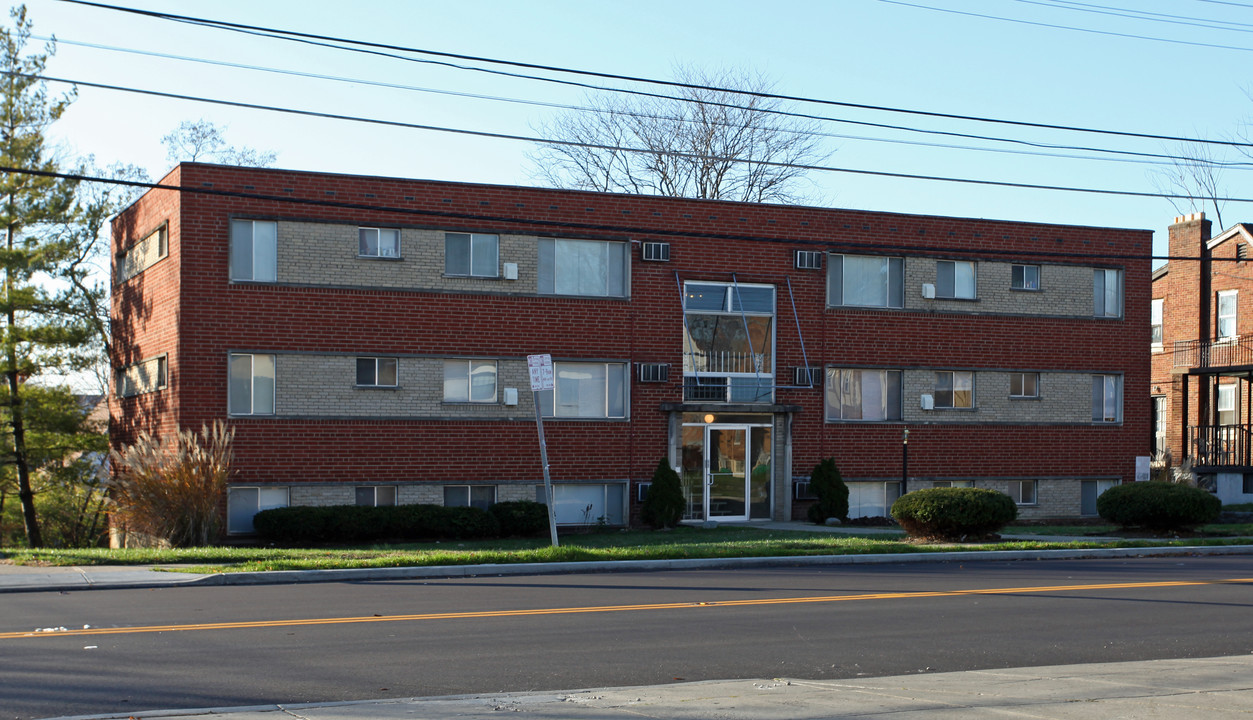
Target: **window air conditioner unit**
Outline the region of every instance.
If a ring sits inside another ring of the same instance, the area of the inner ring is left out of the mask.
[[[822,253],[819,251],[796,250],[795,253],[795,266],[797,269],[818,270],[822,269]]]
[[[817,499],[817,495],[812,492],[810,481],[796,481],[794,484],[794,495],[796,500],[804,500]]]
[[[931,394],[921,394],[921,410],[934,410],[934,396]]]
[[[794,370],[794,385],[801,387],[821,387],[822,381],[822,373],[821,368],[813,367],[796,367]]]
[[[638,363],[638,378],[640,383],[664,383],[669,381],[669,364],[663,363]]]
[[[930,283],[924,283],[922,286],[922,297],[928,299],[934,299],[936,296],[936,289],[934,284]]]
[[[518,280],[518,264],[515,262],[507,262],[503,264],[503,276],[505,280]]]
[[[506,387],[503,394],[504,405],[509,406],[518,406],[518,388]]]
[[[670,247],[669,243],[661,242],[643,242],[641,246],[641,259],[645,261],[662,262],[668,262],[670,259]]]
[[[651,487],[652,482],[642,482],[638,484],[637,495],[637,500],[640,502],[644,502],[648,494]]]

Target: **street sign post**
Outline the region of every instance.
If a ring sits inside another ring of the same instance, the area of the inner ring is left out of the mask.
[[[548,461],[539,396],[540,391],[553,391],[555,386],[551,354],[528,355],[528,365],[531,389],[533,393],[542,466],[547,502],[551,546],[558,547],[555,517],[555,502]]]

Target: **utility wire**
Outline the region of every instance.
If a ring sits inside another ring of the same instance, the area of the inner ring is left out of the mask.
[[[132,180],[4,166],[0,166],[0,173],[11,173],[81,182],[111,184],[153,190],[168,190],[184,193],[320,207],[394,213],[418,216],[455,219],[617,234],[618,238],[635,235],[681,238],[754,241],[794,246],[799,245],[829,248],[907,252],[919,254],[969,255],[1015,257],[1044,257],[1101,260],[1202,260],[1199,256],[1160,256],[1143,253],[1079,253],[1066,251],[989,249],[937,245],[877,243],[850,241],[793,239],[774,236],[763,236],[563,221],[368,204],[333,200],[270,195],[254,192],[225,190],[201,186],[167,185],[156,182]],[[1040,227],[1065,227],[1041,223],[1020,223]],[[261,173],[281,173],[290,171],[253,169]],[[848,210],[854,213],[876,214],[872,211]],[[535,188],[519,188],[541,192],[554,192]],[[985,221],[1002,225],[1007,221]],[[834,212],[839,209],[825,209]]]
[[[1234,32],[1253,32],[1253,24],[1208,19],[1159,13],[1079,2],[1071,0],[1013,0],[1020,3],[1075,12],[1082,12],[1177,25],[1185,25]]]
[[[461,54],[279,29],[118,6],[84,0],[59,0],[64,2],[167,20],[253,34],[264,33],[271,37],[341,43],[367,48],[389,50],[452,59],[613,80],[768,99],[915,115],[927,117],[1086,133],[1178,142],[1195,142],[1233,147],[1253,147],[1253,143],[1194,138],[1003,119],[865,104],[672,81]],[[604,91],[649,95],[639,91],[597,86],[536,76],[514,75],[534,80],[574,85]],[[498,74],[502,73],[484,68],[461,68]],[[894,0],[879,0],[902,5],[910,5]],[[1252,51],[1252,47],[1231,48]],[[339,47],[354,52],[357,48]],[[676,99],[668,95],[660,95],[668,99]],[[412,58],[402,59],[423,62]]]
[[[242,102],[215,99],[44,76],[4,71],[0,74],[75,85],[182,100],[327,119],[352,121],[380,125],[539,144],[654,155],[659,153],[649,149],[599,144],[439,126],[304,110]],[[670,156],[696,160],[734,163],[822,172],[828,172],[880,177],[957,183],[974,185],[1135,197],[1195,200],[1193,196],[1176,194],[1052,185],[926,175],[757,160],[679,152],[665,152]],[[1215,197],[1206,199],[1215,202],[1253,202],[1253,198]]]
[[[836,123],[991,141],[1045,148],[1130,156],[1126,158],[1113,158],[948,144],[832,133],[804,129],[772,128],[787,133],[832,138],[938,148],[1068,159],[1162,165],[1161,160],[1193,162],[1196,158],[1164,153],[1152,153],[1094,147],[1059,145],[980,135],[930,130],[806,114],[807,119]],[[591,113],[600,112],[596,108],[558,103],[439,89],[254,65],[242,63],[186,56],[42,36],[31,35],[34,39],[72,46],[224,67],[384,88]],[[1207,166],[1245,170],[1253,169],[1253,163],[1237,161],[1205,161]],[[683,118],[616,110],[614,112],[632,117],[689,122]],[[754,107],[755,112],[775,114],[782,111]]]

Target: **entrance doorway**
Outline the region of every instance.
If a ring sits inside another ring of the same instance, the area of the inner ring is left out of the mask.
[[[772,454],[771,427],[765,417],[760,424],[734,422],[686,423],[682,427],[682,459],[681,474],[686,505],[684,519],[735,521],[770,518],[770,499]]]

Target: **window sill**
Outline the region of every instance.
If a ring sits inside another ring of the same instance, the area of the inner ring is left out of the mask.
[[[977,407],[945,407],[936,405],[932,410],[934,411],[953,412],[977,412],[979,408]]]
[[[491,401],[456,401],[442,400],[440,405],[447,406],[502,406],[500,402],[495,400]]]
[[[359,390],[386,390],[393,391],[401,389],[402,386],[396,385],[364,385],[358,384],[353,386],[354,389]]]
[[[449,274],[446,273],[441,276],[446,279],[457,279],[480,280],[489,280],[493,281],[504,279],[499,274],[490,276],[476,275],[471,275]]]
[[[1019,288],[1011,287],[1009,291],[1014,292],[1039,293],[1044,291],[1040,288],[1024,288],[1026,287]]]
[[[874,306],[842,305],[832,305],[828,304],[826,309],[840,309],[859,310],[882,311],[900,311],[904,310],[904,306]]]
[[[1160,344],[1153,344],[1150,348],[1151,354],[1160,354],[1164,352],[1164,346]]]
[[[1032,402],[1030,401],[1038,402],[1042,400],[1042,396],[1012,396],[1012,395],[1008,397],[1008,400],[1012,402],[1025,401]]]
[[[934,300],[952,301],[961,302],[980,302],[980,298],[976,297],[967,298],[965,297],[946,297],[937,295]]]
[[[856,424],[871,425],[894,424],[904,424],[903,420],[899,418],[895,419],[873,420],[832,418],[826,417],[825,422],[829,424]]]
[[[402,261],[404,260],[403,256],[393,256],[371,255],[366,255],[358,254],[356,259],[363,260],[397,261]]]

